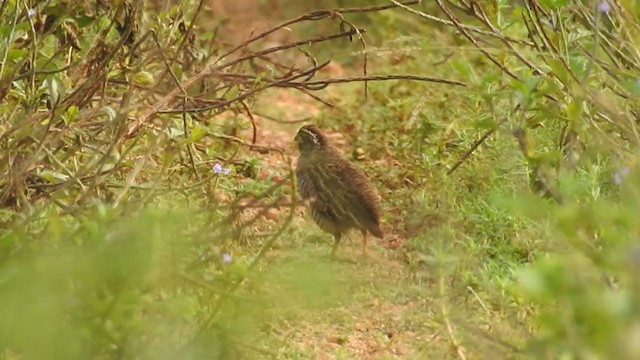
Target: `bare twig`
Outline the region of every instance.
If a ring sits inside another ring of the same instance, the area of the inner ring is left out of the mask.
[[[412,8],[408,6],[409,4],[404,4],[396,0],[388,0],[395,5],[411,13],[431,21],[445,25],[450,26],[454,26],[463,29],[467,31],[476,33],[482,35],[497,38],[511,42],[529,46],[534,46],[533,43],[498,34],[462,24],[456,21],[450,21],[442,19],[437,17]]]

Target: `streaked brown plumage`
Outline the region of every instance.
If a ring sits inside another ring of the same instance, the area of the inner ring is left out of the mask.
[[[311,215],[316,224],[324,231],[333,234],[335,241],[330,255],[334,256],[343,234],[350,229],[354,228],[359,230],[363,233],[362,256],[367,257],[367,234],[370,233],[379,238],[384,237],[380,225],[380,212],[377,193],[367,177],[362,171],[353,165],[334,148],[319,128],[313,125],[306,125],[299,130],[295,138],[300,154],[296,171],[299,193],[304,200],[308,201]]]

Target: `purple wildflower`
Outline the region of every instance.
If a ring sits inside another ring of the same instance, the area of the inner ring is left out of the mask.
[[[232,262],[232,255],[228,253],[223,253],[222,256],[222,261],[224,264],[228,264]]]
[[[212,170],[214,174],[222,174],[227,175],[230,173],[231,169],[227,167],[223,167],[220,163],[217,162],[213,165]]]
[[[611,9],[611,8],[610,4],[606,1],[602,1],[598,3],[597,8],[598,12],[607,14]]]
[[[37,13],[35,9],[31,8],[27,10],[27,16],[30,18],[36,15],[36,13]]]
[[[619,169],[614,173],[613,180],[616,185],[621,185],[624,179],[625,178],[629,175],[630,171],[631,170],[627,167],[623,167]]]

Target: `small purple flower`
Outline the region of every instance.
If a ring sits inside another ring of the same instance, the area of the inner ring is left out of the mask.
[[[606,1],[602,1],[598,3],[597,8],[598,12],[607,14],[611,9],[611,8],[610,4]]]
[[[222,261],[224,264],[228,264],[232,262],[232,255],[228,253],[223,253],[222,256]]]
[[[212,170],[214,173],[215,174],[221,174],[228,175],[230,172],[230,168],[224,167],[219,163],[217,162],[213,165]]]
[[[623,167],[619,169],[614,173],[613,180],[616,185],[621,185],[624,179],[625,178],[629,175],[630,171],[631,170],[627,167]]]
[[[27,10],[27,16],[30,18],[36,15],[36,13],[37,13],[35,9],[30,8],[30,9]]]

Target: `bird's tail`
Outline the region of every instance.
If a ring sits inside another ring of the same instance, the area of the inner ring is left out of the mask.
[[[380,226],[380,224],[374,224],[369,227],[368,230],[371,234],[378,238],[383,239],[384,235],[384,234]]]

